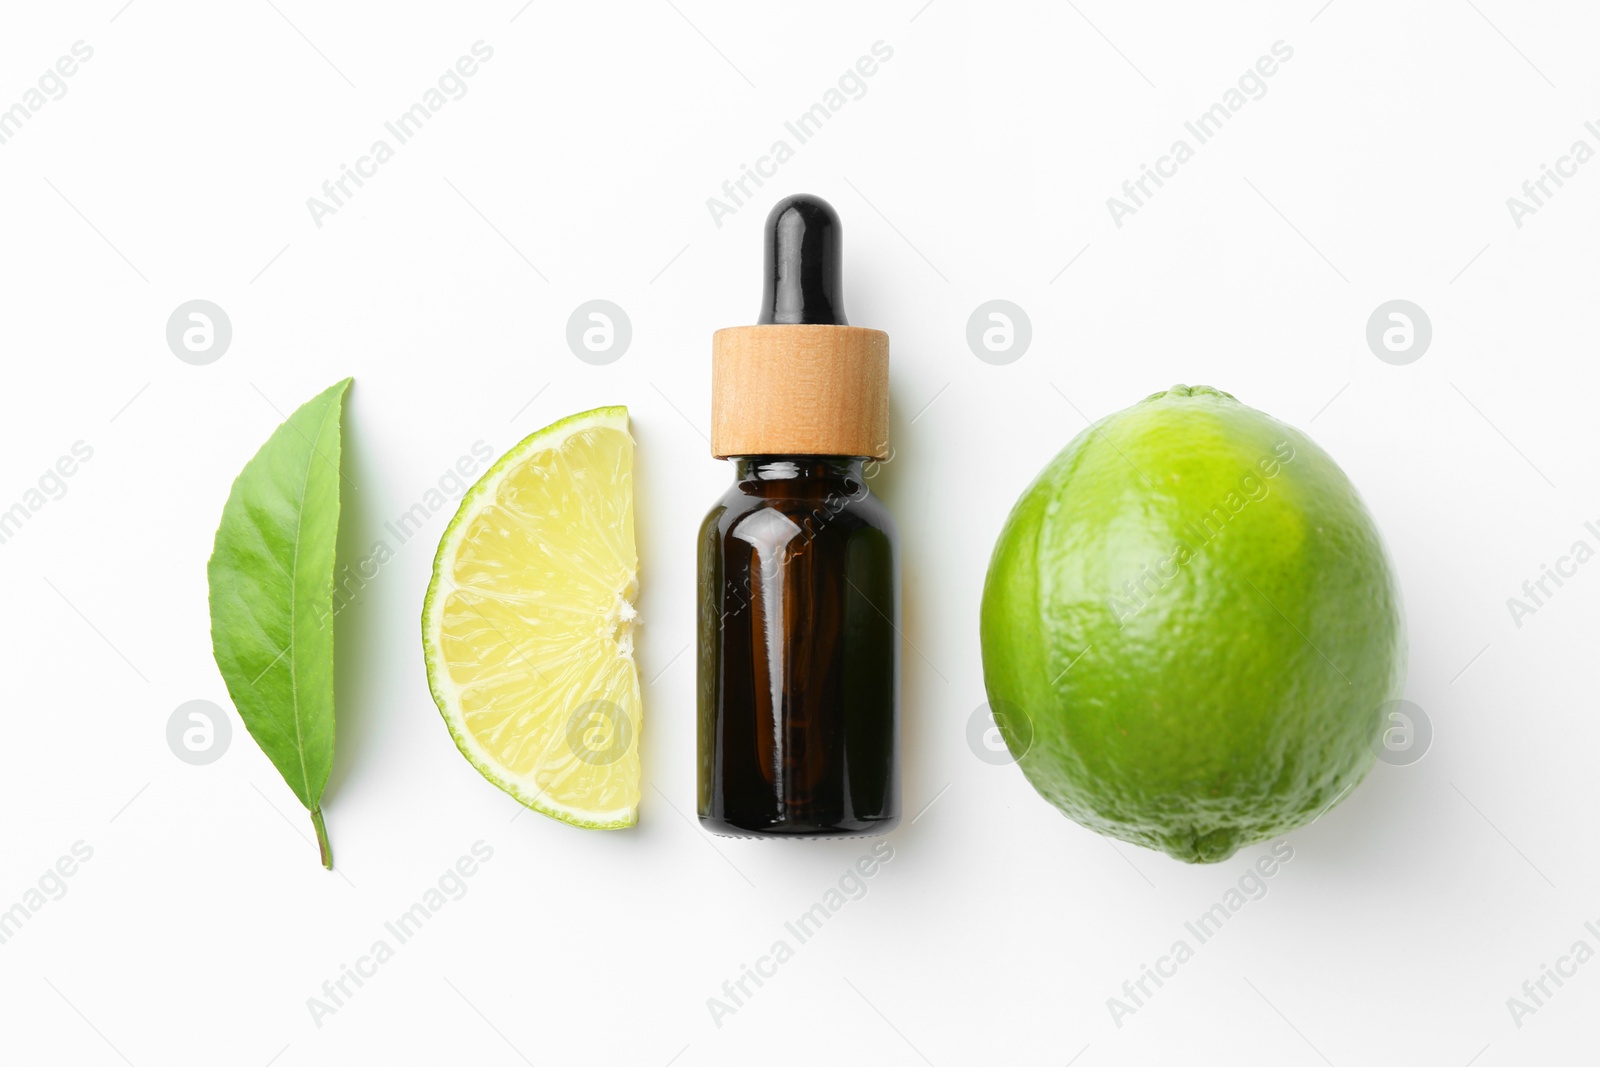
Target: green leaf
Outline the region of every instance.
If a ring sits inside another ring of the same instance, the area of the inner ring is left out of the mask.
[[[324,867],[333,867],[319,802],[331,770],[335,735],[333,589],[340,496],[341,418],[343,397],[352,381],[348,377],[307,402],[279,427],[239,474],[227,500],[208,566],[209,600],[214,656],[245,726],[311,815]]]

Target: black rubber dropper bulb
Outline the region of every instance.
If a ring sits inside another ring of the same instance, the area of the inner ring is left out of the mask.
[[[838,215],[826,201],[811,194],[796,194],[779,201],[768,216],[765,233],[764,294],[757,324],[811,324],[848,325],[842,297],[841,268],[842,228]]]

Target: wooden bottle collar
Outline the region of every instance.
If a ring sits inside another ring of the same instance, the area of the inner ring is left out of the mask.
[[[878,330],[849,326],[812,324],[765,324],[720,329],[713,336],[712,454],[718,458],[751,455],[837,455],[884,459],[888,457],[888,334]]]

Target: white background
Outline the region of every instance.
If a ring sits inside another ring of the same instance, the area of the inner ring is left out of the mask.
[[[1518,229],[1505,203],[1600,118],[1592,6],[1494,1],[1189,4],[735,3],[316,5],[297,0],[8,5],[0,38],[0,106],[12,105],[79,39],[94,56],[0,151],[4,399],[0,508],[12,506],[80,439],[94,455],[0,552],[5,674],[0,909],[17,902],[80,839],[94,854],[0,951],[0,1052],[7,1062],[86,1064],[610,1063],[1536,1064],[1591,1059],[1600,962],[1588,963],[1519,1028],[1505,1002],[1600,922],[1593,665],[1600,564],[1588,564],[1518,628],[1505,602],[1600,520],[1594,477],[1600,161],[1588,164]],[[980,761],[965,734],[983,693],[976,620],[987,555],[1010,503],[1047,459],[1088,424],[1174,382],[1209,383],[1306,430],[1344,465],[1386,533],[1405,592],[1412,650],[1407,694],[1432,720],[1433,747],[1412,767],[1380,766],[1343,804],[1289,837],[1295,858],[1135,1014],[1114,1023],[1107,1006],[1268,848],[1198,868],[1082,831],[1040,800],[1015,768]],[[230,480],[292,407],[348,374],[345,549],[359,555],[480,439],[499,451],[557,417],[603,403],[627,403],[637,436],[646,784],[638,828],[589,834],[520,810],[457,755],[425,687],[417,619],[444,510],[339,617],[339,753],[325,803],[338,872],[318,867],[305,813],[235,719],[232,748],[209,767],[180,763],[164,740],[168,716],[192,698],[231,706],[209,650],[204,564]],[[903,527],[905,803],[891,862],[735,1014],[714,1025],[706,1003],[825,893],[870,843],[748,844],[705,837],[693,822],[693,559],[696,524],[731,476],[708,456],[709,334],[755,316],[760,224],[772,200],[802,189],[828,197],[843,216],[850,320],[892,333],[895,458],[877,484]],[[480,839],[494,851],[467,888],[319,1028],[305,1004]],[[494,57],[345,207],[315,226],[305,204],[480,39]],[[1135,215],[1114,226],[1105,203],[1281,39],[1294,58]],[[705,204],[880,39],[894,55],[747,206],[716,226]],[[232,319],[233,345],[208,367],[179,362],[163,336],[172,309],[194,297],[216,301]],[[608,367],[578,361],[564,342],[568,315],[593,297],[615,301],[631,316],[633,344]],[[1365,344],[1367,316],[1394,297],[1425,308],[1435,337],[1420,361],[1386,365]],[[965,344],[967,316],[992,297],[1026,309],[1034,340],[1014,364],[984,364]]]

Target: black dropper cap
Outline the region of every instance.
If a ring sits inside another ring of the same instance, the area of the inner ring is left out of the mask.
[[[779,201],[768,216],[765,234],[764,265],[764,292],[757,324],[813,324],[848,325],[841,292],[842,227],[836,212],[825,200],[811,194],[796,194]]]

